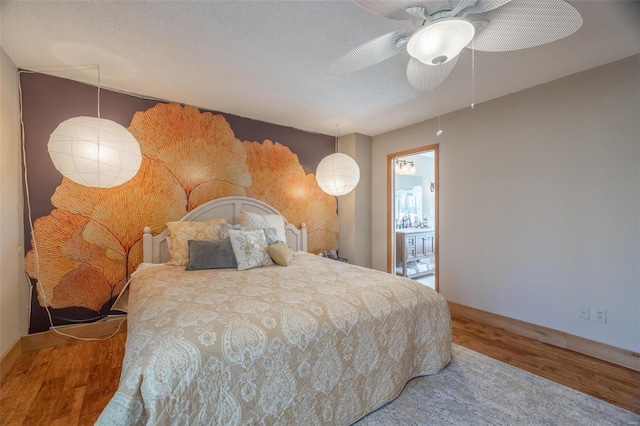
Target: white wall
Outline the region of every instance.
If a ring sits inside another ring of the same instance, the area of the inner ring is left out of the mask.
[[[356,188],[349,194],[338,197],[339,229],[339,256],[348,258],[350,263],[366,267],[371,267],[371,213],[370,209],[371,203],[371,149],[371,137],[356,133],[339,138],[339,152],[349,155],[356,161],[360,169],[360,181]]]
[[[1,173],[0,182],[0,242],[1,246],[0,257],[0,354],[4,355],[17,340],[28,331],[28,291],[23,264],[23,230],[22,219],[23,209],[21,156],[18,89],[17,84],[17,68],[2,48],[0,48],[0,166]]]
[[[635,351],[640,349],[640,55],[629,58],[485,103],[442,117],[444,134],[436,138],[437,120],[432,120],[373,137],[372,170],[386,170],[386,154],[435,143],[440,143],[439,285],[441,293],[450,301]],[[372,197],[373,268],[386,270],[386,193],[374,190]],[[607,308],[607,325],[578,318],[578,305]],[[373,188],[383,188],[387,177],[381,172],[372,174]]]

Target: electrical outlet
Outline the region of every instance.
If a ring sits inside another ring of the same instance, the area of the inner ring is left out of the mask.
[[[602,308],[596,307],[594,310],[593,320],[597,322],[604,323],[606,323],[606,308]]]
[[[579,305],[579,315],[578,313],[579,318],[587,320],[591,319],[590,318],[590,311],[589,306],[585,306],[581,305],[580,307]]]

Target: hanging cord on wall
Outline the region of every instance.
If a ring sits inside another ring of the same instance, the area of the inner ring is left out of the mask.
[[[115,332],[108,336],[100,338],[84,338],[65,333],[59,330],[54,326],[49,306],[50,304],[46,296],[40,277],[39,260],[39,256],[33,221],[28,180],[26,156],[25,136],[23,114],[22,90],[20,76],[24,73],[39,73],[38,71],[22,70],[18,70],[18,88],[20,113],[21,143],[23,167],[23,176],[30,231],[32,236],[32,249],[34,253],[37,280],[36,282],[44,303],[44,308],[47,314],[51,330],[59,335],[83,341],[95,341],[106,340],[118,334],[122,325],[127,320],[126,316],[120,320]],[[48,72],[62,72],[71,70],[80,71],[97,68],[99,77],[99,67],[96,65],[83,67],[72,67]],[[98,85],[98,117],[100,113],[99,100],[100,89]],[[28,284],[30,281],[30,276],[25,272]],[[131,280],[125,284],[125,289]],[[31,291],[33,286],[29,284]],[[107,318],[102,316],[99,319]]]

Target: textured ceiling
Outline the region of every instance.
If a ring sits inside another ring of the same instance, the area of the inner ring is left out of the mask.
[[[0,2],[0,44],[18,67],[43,71],[89,64],[100,64],[101,86],[154,98],[169,100],[306,130],[335,135],[337,125],[341,134],[356,132],[372,136],[470,106],[472,96],[471,50],[464,50],[453,71],[439,88],[427,93],[420,93],[411,88],[405,77],[408,56],[405,52],[377,65],[347,75],[329,76],[326,72],[333,61],[355,46],[384,33],[412,28],[410,21],[397,21],[377,16],[348,1],[60,1],[4,1]],[[542,46],[519,51],[498,53],[475,52],[475,104],[479,103],[633,55],[640,53],[640,1],[577,0],[571,2],[583,16],[583,27],[570,37]],[[97,75],[95,70],[56,72],[57,76],[97,84]]]

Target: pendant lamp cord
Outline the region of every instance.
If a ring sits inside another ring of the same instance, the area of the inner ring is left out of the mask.
[[[101,84],[100,67],[96,65],[97,69],[98,80],[97,85],[97,98],[98,102],[97,109],[97,118],[101,118],[100,109],[100,98],[101,88]]]
[[[21,74],[30,74],[39,73],[42,71],[28,70],[19,70],[17,74],[17,83],[19,103],[19,112],[21,136],[21,144],[24,187],[27,213],[32,240],[32,248],[35,260],[35,265],[36,285],[39,290],[39,295],[44,303],[43,307],[47,315],[51,331],[59,335],[77,340],[86,341],[97,341],[106,340],[114,336],[119,332],[127,317],[121,318],[115,331],[108,336],[95,338],[87,337],[80,337],[60,331],[54,324],[50,309],[50,303],[47,298],[40,272],[39,254],[36,235],[34,227],[34,222],[32,217],[31,198],[29,189],[24,120],[23,115],[23,96],[21,80]],[[99,104],[100,84],[99,66],[78,67],[69,67],[52,70],[44,70],[44,72],[52,73],[59,72],[79,71],[96,68],[98,69],[98,117],[100,114]],[[29,287],[30,292],[32,292],[31,278],[25,269],[26,282]],[[85,321],[94,320],[98,320],[109,317],[107,316],[85,319]],[[130,279],[126,282],[125,287],[129,284]]]

